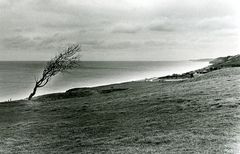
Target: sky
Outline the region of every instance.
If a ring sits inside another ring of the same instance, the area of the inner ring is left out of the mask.
[[[189,59],[212,58],[221,56],[234,55],[239,53],[240,15],[239,11],[240,3],[238,0],[0,0],[0,60],[47,60],[55,55],[67,46],[73,43],[77,43],[81,44],[82,50],[82,60],[101,61],[130,61],[149,60],[153,61],[164,60],[184,60]]]

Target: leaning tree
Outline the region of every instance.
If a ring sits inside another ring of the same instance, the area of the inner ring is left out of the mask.
[[[61,72],[63,72],[67,70],[75,68],[78,64],[80,57],[79,53],[81,50],[81,48],[79,44],[74,44],[69,46],[60,53],[53,58],[49,61],[47,63],[42,73],[42,75],[40,79],[35,79],[35,85],[31,94],[29,95],[28,100],[31,100],[34,95],[36,94],[37,89],[43,87],[48,83],[51,78]]]

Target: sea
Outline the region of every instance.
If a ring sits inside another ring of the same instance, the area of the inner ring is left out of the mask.
[[[36,95],[41,95],[49,93],[63,92],[67,90],[72,88],[87,87],[91,87],[111,84],[145,79],[154,77],[158,77],[168,75],[175,73],[182,73],[201,68],[209,65],[209,62],[203,61],[82,61],[78,68],[60,73],[52,78],[48,84],[45,87],[39,88]],[[24,99],[28,97],[31,92],[33,88],[35,83],[35,79],[39,79],[46,63],[47,62],[41,61],[0,61],[0,101],[7,101],[11,100]]]

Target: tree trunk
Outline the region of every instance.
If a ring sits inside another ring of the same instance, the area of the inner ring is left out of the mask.
[[[32,98],[36,93],[37,87],[38,89],[37,82],[33,90],[33,92],[29,95],[28,100],[31,100]]]

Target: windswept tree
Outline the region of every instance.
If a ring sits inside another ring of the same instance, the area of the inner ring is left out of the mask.
[[[77,66],[80,59],[80,57],[79,53],[81,50],[81,48],[79,44],[74,44],[69,46],[65,49],[59,54],[53,58],[49,61],[47,63],[42,73],[42,75],[40,79],[35,79],[35,85],[31,94],[29,95],[28,100],[31,100],[34,95],[35,95],[38,88],[42,88],[43,87],[48,83],[51,78],[61,72],[63,72],[67,70],[75,68]]]

